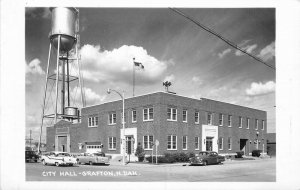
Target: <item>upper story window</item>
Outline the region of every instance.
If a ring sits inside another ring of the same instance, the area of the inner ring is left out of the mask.
[[[183,118],[183,122],[187,122],[187,110],[184,109],[182,113]]]
[[[258,130],[258,119],[255,119],[255,130]]]
[[[177,121],[177,109],[175,108],[167,108],[167,117],[168,115],[167,120],[172,121]]]
[[[208,112],[207,115],[207,124],[212,125],[212,113]]]
[[[198,124],[199,124],[199,112],[197,110],[195,113],[195,123]]]
[[[231,127],[232,125],[232,115],[228,115],[228,127]]]
[[[145,150],[152,150],[153,148],[153,136],[151,135],[146,135],[148,136],[143,136],[143,145]]]
[[[98,117],[96,116],[92,116],[94,117],[88,117],[88,127],[97,127],[98,125]]]
[[[133,123],[137,122],[137,112],[134,108],[134,110],[132,110],[132,123]]]
[[[153,119],[153,107],[148,107],[150,108],[144,108],[143,111],[143,121],[152,121]]]
[[[177,150],[177,136],[175,135],[168,135],[167,138],[167,149],[170,150]]]
[[[246,126],[247,124],[247,129],[249,129],[250,125],[250,119],[248,117],[247,119],[246,122],[247,120]]]
[[[109,122],[108,120],[109,124],[110,125],[116,124],[116,114],[114,111],[113,113],[109,113]]]
[[[241,116],[239,116],[239,128],[242,128],[242,121],[243,121]]]
[[[262,130],[264,130],[265,126],[265,122],[266,121],[262,120]]]
[[[126,111],[125,110],[124,119],[124,123],[126,123],[127,117]],[[122,121],[123,117],[123,112],[121,112],[121,125],[123,121],[123,119]]]
[[[219,114],[219,125],[222,126],[223,126],[223,117],[224,115],[223,114]]]

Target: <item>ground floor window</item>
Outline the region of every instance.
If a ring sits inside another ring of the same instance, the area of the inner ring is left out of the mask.
[[[145,150],[152,150],[153,144],[153,136],[151,135],[147,135],[149,136],[143,136],[143,145]]]
[[[220,137],[219,140],[219,150],[223,150],[223,137]]]
[[[168,135],[167,140],[167,149],[170,150],[177,150],[177,136],[175,135]]]
[[[232,138],[230,136],[228,139],[228,150],[231,150],[232,148]]]
[[[195,137],[195,150],[199,150],[199,137]]]
[[[183,136],[182,143],[183,150],[187,150],[187,136]]]
[[[111,150],[116,150],[116,137],[109,137],[108,141],[110,142],[108,142],[109,146],[108,149]]]

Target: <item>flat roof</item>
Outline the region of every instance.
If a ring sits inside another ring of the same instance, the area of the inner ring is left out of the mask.
[[[200,99],[185,96],[176,94],[172,92],[158,91],[150,93],[149,93],[136,96],[132,97],[128,97],[124,99],[127,100],[132,99],[144,96],[152,95],[160,93],[172,96],[176,96],[185,98],[193,100],[204,101],[210,101],[217,102],[230,105],[237,106],[244,108],[255,110],[262,111],[266,112],[263,110],[261,110],[249,107],[239,105],[225,102],[215,100],[201,97],[202,98],[198,98]],[[110,103],[121,101],[121,99],[119,100],[117,100],[105,102],[104,103],[96,104],[82,108],[83,109],[91,107],[98,106]]]

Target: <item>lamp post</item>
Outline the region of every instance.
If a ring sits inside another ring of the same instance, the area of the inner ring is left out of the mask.
[[[125,110],[124,106],[125,108],[124,103],[124,91],[122,91],[122,94],[119,92],[115,90],[108,88],[107,92],[109,95],[112,91],[115,92],[121,97],[122,101],[122,111],[123,109],[122,118],[123,132],[123,136],[121,140],[122,144],[123,153],[123,157],[122,162],[124,166],[125,164],[125,120],[124,122],[125,117],[125,113],[124,108]]]

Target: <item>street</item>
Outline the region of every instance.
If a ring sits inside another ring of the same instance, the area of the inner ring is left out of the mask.
[[[184,182],[241,182],[276,182],[276,159],[257,159],[259,160],[227,161],[219,165],[197,166],[190,166],[185,163],[155,165],[140,163],[130,163],[124,166],[117,163],[112,163],[109,165],[79,165],[71,167],[67,167],[45,166],[40,163],[26,163],[26,180],[29,181],[132,181],[130,182],[139,181],[144,182],[157,181],[166,182],[164,181],[175,182],[181,181]]]

